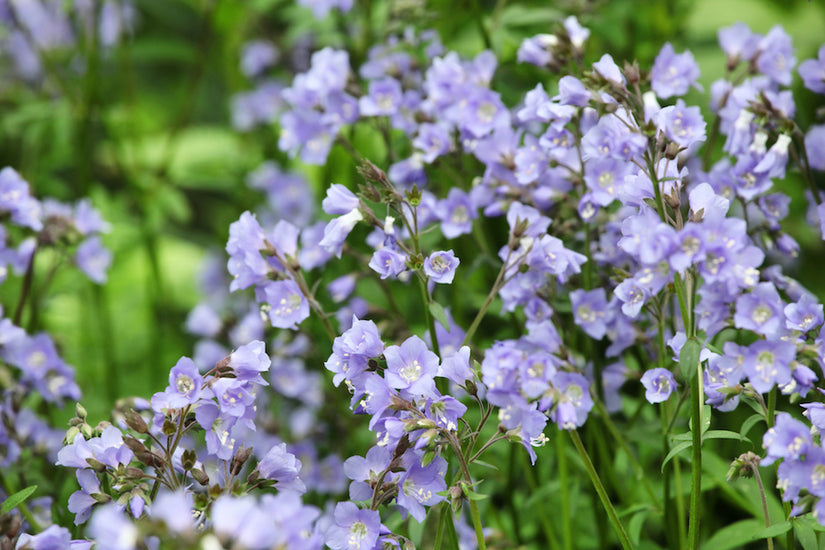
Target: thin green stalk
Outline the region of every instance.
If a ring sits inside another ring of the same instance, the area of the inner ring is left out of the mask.
[[[461,345],[463,346],[470,342],[481,321],[485,315],[497,293],[506,282],[505,278],[505,274],[508,270],[508,268],[513,251],[510,249],[506,258],[488,295],[483,305],[476,315],[466,333]]]
[[[684,492],[682,486],[682,474],[681,459],[677,456],[672,459],[674,480],[674,488],[676,500],[677,528],[680,544],[680,548],[687,548],[687,534],[685,526],[685,511]]]
[[[770,520],[767,502],[766,495],[757,464],[751,462],[750,467],[757,482],[761,500],[765,524],[765,528],[770,527]],[[773,538],[769,537],[767,540],[767,546],[768,550],[773,550],[774,546],[773,543]]]
[[[25,272],[20,295],[12,320],[13,324],[17,326],[21,326],[21,321],[23,310],[33,282],[35,257],[37,253],[37,248],[34,248]]]
[[[633,546],[615,510],[595,468],[576,430],[569,430],[570,436],[588,472],[590,478],[596,490],[611,523],[619,538],[622,547],[626,550],[631,550]]]
[[[543,506],[537,506],[536,509],[539,515],[539,522],[545,535],[546,540],[552,550],[560,550],[559,542],[556,540],[551,523],[547,515],[547,507]],[[521,458],[526,481],[531,493],[535,493],[538,490],[540,483],[538,483],[535,477],[533,465],[529,463],[526,453],[520,453]],[[562,491],[567,489],[562,483]]]
[[[691,401],[692,435],[691,492],[689,522],[689,548],[694,550],[699,548],[700,530],[700,511],[702,452],[702,403],[700,385],[701,373],[696,373],[691,380]],[[699,365],[691,366],[691,368],[699,369]]]
[[[644,469],[630,448],[627,442],[613,422],[603,404],[600,400],[596,400],[596,408],[613,438],[617,442],[628,458],[635,472],[637,481],[641,481],[653,504],[660,512],[662,509],[662,505],[651,485]]]
[[[469,471],[468,466],[462,451],[460,443],[453,432],[445,432],[447,439],[455,455],[459,462],[460,467],[465,480],[469,487],[473,486],[472,476]],[[475,532],[478,546],[478,550],[486,550],[486,545],[484,537],[482,524],[478,508],[477,501],[473,499],[468,499],[471,513],[471,516]]]
[[[564,441],[558,433],[559,437],[555,437],[556,443],[556,455],[558,462],[561,498],[562,528],[562,542],[565,550],[572,550],[573,546],[572,539],[572,532],[569,489],[570,485]]]
[[[419,278],[419,285],[428,328],[433,348],[433,352],[440,357],[440,349],[437,337],[434,318],[429,308],[431,301],[427,287],[427,283],[423,278]]]

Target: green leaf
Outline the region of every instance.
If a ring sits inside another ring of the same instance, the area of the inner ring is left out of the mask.
[[[794,532],[796,540],[800,543],[804,550],[818,550],[819,546],[816,533],[812,527],[804,522],[794,521]]]
[[[447,550],[459,550],[458,541],[458,537],[456,532],[451,508],[447,502],[444,502],[439,516],[439,521],[443,523],[443,538],[440,548]]]
[[[429,311],[438,322],[443,326],[445,330],[449,331],[450,329],[449,322],[445,311],[443,307],[440,303],[432,301],[429,305]]]
[[[783,534],[790,530],[792,526],[790,521],[786,521],[772,525],[766,528],[761,520],[753,519],[747,519],[735,523],[719,530],[707,541],[703,545],[704,548],[712,548],[716,550],[727,550],[744,546],[746,543],[773,537]]]
[[[682,434],[679,434],[670,438],[674,441],[679,441],[680,443],[672,448],[663,461],[661,468],[663,473],[666,464],[675,456],[692,446],[692,434],[690,432]],[[735,432],[726,430],[711,430],[706,432],[702,436],[702,440],[715,439],[723,439],[742,440],[741,435]]]
[[[714,439],[727,439],[742,440],[742,437],[739,433],[727,430],[709,430],[703,434],[703,440]],[[671,437],[673,441],[692,441],[692,435],[690,432],[681,434]]]
[[[0,506],[0,516],[5,514],[24,502],[36,491],[37,487],[38,486],[34,485],[26,488],[8,497]]]
[[[686,381],[690,381],[697,375],[699,362],[700,353],[702,349],[702,345],[696,337],[690,337],[685,343],[681,349],[679,357],[679,363],[681,372]]]
[[[750,431],[755,425],[761,421],[764,421],[764,417],[760,414],[754,414],[744,421],[740,430],[740,434],[744,440]]]
[[[666,465],[670,460],[681,452],[691,447],[692,445],[692,441],[685,441],[673,447],[662,462],[661,471],[663,472]]]
[[[640,542],[641,532],[650,509],[645,509],[635,514],[628,523],[628,534],[634,546],[638,546]]]

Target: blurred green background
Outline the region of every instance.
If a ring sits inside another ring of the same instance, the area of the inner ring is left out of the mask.
[[[278,152],[275,125],[240,134],[231,127],[231,96],[253,87],[239,70],[240,49],[248,40],[264,38],[277,44],[282,59],[271,75],[286,82],[305,66],[310,52],[327,45],[351,49],[353,64],[364,58],[369,38],[378,39],[407,25],[438,30],[447,49],[472,56],[489,44],[501,60],[495,86],[511,106],[539,80],[552,87],[553,76],[514,62],[521,39],[552,28],[553,23],[571,13],[593,31],[586,50],[589,62],[610,51],[618,61],[635,58],[648,67],[665,41],[672,41],[678,52],[689,47],[700,64],[704,88],[724,73],[724,58],[715,41],[718,28],[743,20],[761,34],[780,23],[793,36],[798,60],[813,57],[825,37],[825,4],[821,1],[742,0],[738,1],[686,0],[534,2],[470,0],[393,1],[361,0],[350,14],[316,21],[308,10],[289,0],[135,0],[137,17],[133,32],[114,49],[104,52],[85,43],[69,51],[49,52],[46,76],[37,82],[22,82],[4,58],[0,88],[0,164],[16,167],[38,195],[72,201],[88,195],[113,227],[104,240],[115,254],[107,285],[98,288],[74,272],[61,273],[39,298],[44,313],[27,321],[30,331],[46,329],[54,334],[67,361],[75,366],[91,417],[104,417],[116,398],[132,395],[147,397],[164,386],[168,370],[181,355],[191,354],[194,338],[184,332],[185,315],[200,299],[196,276],[208,251],[222,251],[230,223],[263,199],[243,183],[247,174],[268,158],[307,175],[319,196],[330,182],[357,182],[352,161],[336,150],[325,168],[303,166]],[[11,278],[0,289],[0,301],[8,311],[18,299],[20,278]],[[794,87],[801,111],[812,112],[823,100],[804,90],[796,79]],[[815,266],[823,250],[818,235],[809,232],[803,243]],[[43,287],[45,274],[39,272],[34,289]],[[803,281],[825,290],[819,278]]]

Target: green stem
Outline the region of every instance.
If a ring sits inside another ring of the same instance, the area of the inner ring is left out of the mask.
[[[513,251],[510,249],[508,254],[484,303],[476,315],[466,333],[461,345],[463,346],[470,342],[481,321],[485,315],[495,297],[505,282],[505,274],[510,264],[510,260]]]
[[[419,278],[419,285],[428,328],[432,342],[433,352],[440,357],[440,349],[437,337],[434,318],[429,309],[431,301],[427,287],[427,283],[424,278]]]
[[[551,523],[547,515],[548,507],[544,506],[536,506],[539,516],[539,521],[548,544],[552,550],[560,550],[559,544],[555,537]],[[521,458],[526,481],[532,495],[537,492],[540,484],[536,480],[533,466],[528,461],[528,456],[524,453],[520,453]],[[563,480],[562,482],[562,490],[566,490]]]
[[[770,520],[765,490],[761,478],[757,465],[753,463],[750,466],[757,483],[760,495],[764,517],[765,525],[766,528],[770,527]],[[767,540],[767,546],[768,550],[773,550],[774,546],[773,543],[773,539],[769,537]]]
[[[588,472],[590,478],[612,525],[618,536],[622,546],[626,550],[631,550],[633,546],[615,510],[595,468],[586,450],[583,445],[578,432],[570,429],[569,434]]]
[[[13,324],[17,326],[21,326],[21,320],[26,300],[31,290],[33,280],[35,259],[37,252],[37,248],[35,248],[32,253],[24,277],[20,296],[12,320]]]
[[[463,475],[469,487],[473,486],[472,477],[470,473],[459,442],[454,433],[445,431],[445,435],[458,460]],[[486,545],[484,537],[482,524],[476,500],[468,499],[471,513],[472,520],[476,536],[478,546],[478,550],[486,550]]]
[[[768,394],[767,415],[766,421],[768,429],[769,428],[773,427],[775,418],[775,411],[777,396],[777,388],[775,385]]]
[[[651,486],[645,471],[619,430],[617,429],[601,401],[597,399],[596,404],[596,408],[612,436],[627,456],[635,472],[637,481],[641,481],[653,504],[658,511],[662,511],[662,505]]]
[[[700,530],[699,531],[700,516],[701,477],[702,459],[702,402],[700,384],[702,374],[698,371],[691,380],[691,405],[692,427],[692,455],[691,472],[692,476],[689,521],[689,548],[695,550],[699,548]],[[691,368],[699,369],[699,365],[692,365]]]
[[[556,437],[556,455],[558,462],[560,484],[562,524],[562,542],[565,550],[572,550],[573,546],[572,539],[572,531],[570,507],[570,496],[569,491],[570,485],[564,441],[559,433],[559,437]]]

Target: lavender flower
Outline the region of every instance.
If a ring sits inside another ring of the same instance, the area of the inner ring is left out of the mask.
[[[270,282],[260,287],[257,292],[259,300],[269,306],[268,316],[273,327],[292,329],[297,329],[298,325],[309,316],[310,310],[308,301],[296,283],[290,279]]]
[[[431,254],[425,259],[423,267],[426,275],[434,282],[448,284],[452,283],[456,269],[460,262],[451,249],[447,251],[438,251]]]
[[[666,401],[677,386],[673,375],[668,369],[660,368],[654,368],[645,372],[641,379],[642,384],[645,388],[645,396],[648,402],[653,403],[660,403]]]
[[[676,54],[673,47],[670,43],[666,43],[657,55],[650,73],[651,87],[659,98],[664,99],[674,96],[680,96],[686,93],[691,85],[695,84],[700,75],[699,67],[691,52],[687,51],[681,54]]]

